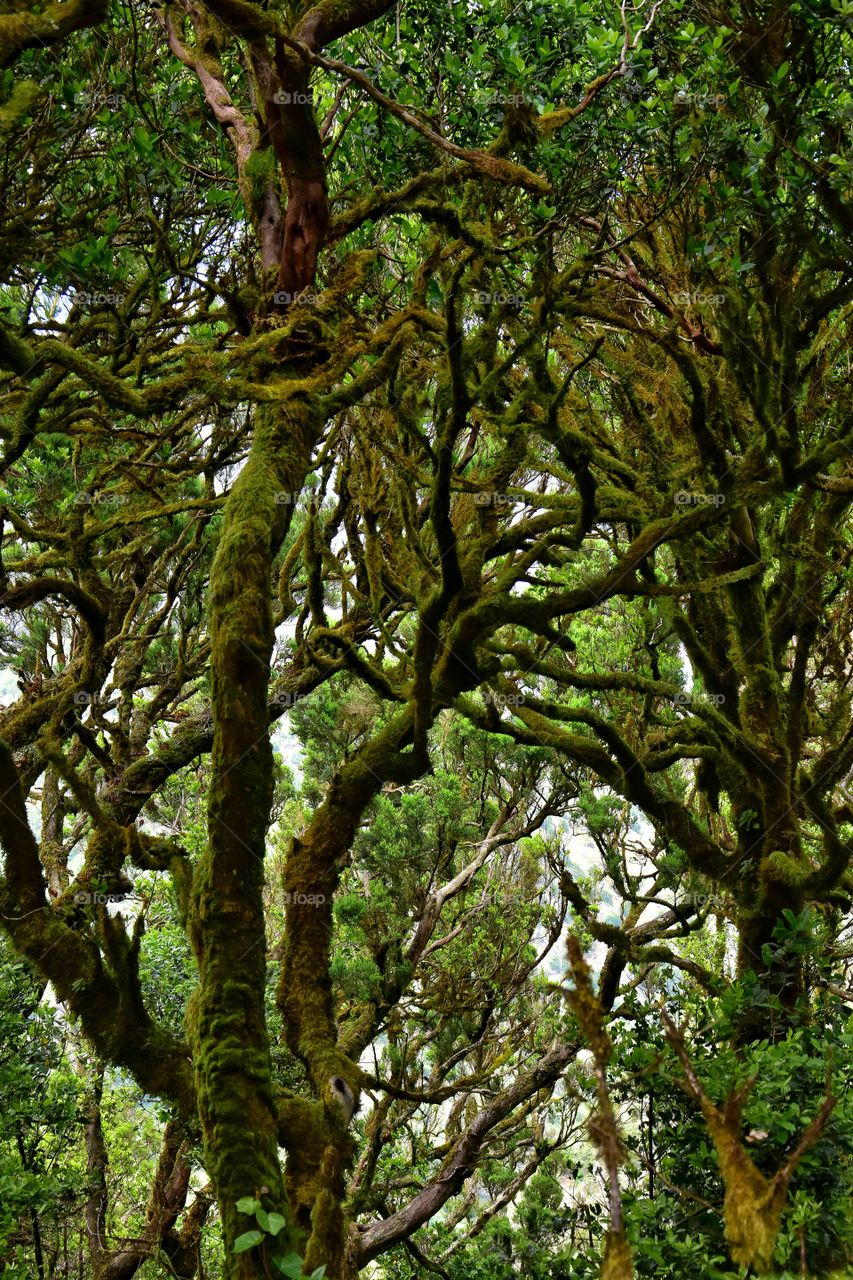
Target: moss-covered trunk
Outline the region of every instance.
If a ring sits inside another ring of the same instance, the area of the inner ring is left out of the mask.
[[[751,972],[759,976],[759,990],[766,993],[766,998],[755,1002],[744,1011],[738,1033],[741,1044],[760,1038],[776,1039],[783,1037],[793,1018],[804,989],[802,956],[785,942],[786,925],[783,912],[800,913],[804,904],[804,882],[808,874],[796,825],[790,821],[794,810],[793,800],[779,787],[771,804],[766,796],[762,809],[763,819],[749,850],[754,866],[743,878],[737,922],[738,932],[737,974],[741,978]]]
[[[401,712],[351,759],[333,779],[327,795],[306,831],[292,840],[286,863],[287,923],[278,998],[289,1048],[304,1063],[322,1108],[322,1121],[316,1111],[314,1122],[290,1144],[286,1180],[297,1224],[307,1236],[306,1269],[325,1264],[334,1280],[347,1280],[356,1274],[344,1210],[345,1164],[351,1154],[347,1128],[349,1118],[341,1104],[342,1093],[348,1090],[354,1103],[358,1096],[361,1072],[339,1049],[330,972],[333,925],[332,902],[343,861],[352,844],[360,818],[386,778],[401,779],[421,770],[421,762],[400,750],[411,735],[414,713],[410,706]],[[304,1107],[302,1124],[309,1115]]]
[[[211,574],[210,607],[213,740],[208,847],[194,878],[191,930],[201,979],[189,1017],[206,1162],[222,1214],[228,1280],[255,1280],[266,1273],[259,1248],[233,1256],[234,1240],[257,1223],[237,1211],[236,1202],[243,1196],[259,1197],[265,1208],[289,1216],[278,1153],[277,1124],[264,1005],[266,954],[263,902],[264,860],[273,784],[268,705],[269,663],[274,639],[270,588],[273,557],[286,531],[292,504],[276,501],[281,492],[292,494],[301,489],[319,425],[309,402],[300,400],[262,410],[251,452],[226,505],[223,528]],[[296,1237],[286,1228],[268,1248],[289,1251]]]

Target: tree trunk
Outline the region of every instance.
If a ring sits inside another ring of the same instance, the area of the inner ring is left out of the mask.
[[[208,847],[195,874],[190,928],[199,968],[199,986],[188,1016],[207,1169],[215,1189],[223,1222],[227,1280],[253,1280],[265,1274],[259,1247],[234,1256],[235,1238],[258,1224],[235,1207],[242,1197],[258,1197],[267,1211],[281,1212],[291,1224],[265,1246],[272,1252],[291,1252],[298,1243],[284,1189],[277,1139],[278,1126],[265,1015],[266,950],[263,893],[266,838],[273,793],[273,759],[269,736],[268,690],[273,634],[270,582],[273,557],[287,531],[293,505],[276,501],[283,492],[292,495],[302,489],[312,448],[322,424],[303,399],[261,409],[250,456],[226,504],[223,527],[211,573],[210,603],[213,739]]]

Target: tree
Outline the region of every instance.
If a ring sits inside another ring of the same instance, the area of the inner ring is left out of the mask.
[[[571,11],[422,5],[186,3],[142,21],[129,6],[73,8],[50,36],[99,23],[94,32],[42,49],[41,21],[10,26],[4,143],[10,189],[27,215],[12,222],[0,351],[6,382],[3,606],[14,616],[3,641],[23,696],[1,713],[3,918],[14,948],[48,981],[102,1058],[173,1109],[175,1144],[200,1140],[224,1231],[225,1275],[242,1279],[296,1266],[349,1276],[438,1216],[513,1124],[552,1093],[583,1044],[577,1026],[527,969],[537,926],[557,942],[568,905],[578,929],[608,946],[599,995],[608,1012],[649,966],[671,966],[712,993],[731,976],[689,954],[712,909],[738,933],[737,1044],[782,1039],[815,1009],[799,935],[821,929],[835,948],[849,903],[850,711],[847,687],[850,395],[844,376],[849,298],[848,28],[828,12],[776,6],[723,15]],[[113,910],[138,885],[168,880],[195,971],[183,1028],[145,992],[146,909]],[[397,1208],[374,1193],[385,1102],[436,1105],[456,1096],[467,1123],[429,1148],[432,1121],[417,1121],[411,1154],[421,1180]],[[276,774],[269,727],[287,713],[319,755],[284,849],[269,861]],[[506,1061],[491,1043],[489,992],[459,1026],[434,989],[424,1030],[391,1031],[430,974],[456,994],[480,953],[492,956]],[[625,909],[602,923],[592,890],[538,828],[583,818]],[[206,756],[207,836],[152,826],[177,781]],[[380,924],[349,879],[370,870],[385,827],[402,830],[412,857],[380,867],[396,909]],[[505,915],[481,894],[503,851],[549,911]],[[455,767],[478,770],[480,807],[430,775],[455,734]],[[355,1175],[346,1095],[379,1093]],[[405,827],[421,796],[453,813],[449,833]],[[510,1185],[516,1197],[542,1160],[533,1137]],[[409,1079],[435,1035],[443,1044],[428,1086]],[[649,825],[642,866],[628,858],[638,813]],[[369,1074],[361,1056],[384,1035],[391,1055]],[[519,1006],[535,1001],[548,1033],[532,1037]],[[176,1220],[154,1215],[149,1247],[159,1249]],[[470,858],[460,858],[459,821],[475,825]],[[40,839],[31,831],[26,796],[42,804]],[[318,731],[303,697],[327,698]]]

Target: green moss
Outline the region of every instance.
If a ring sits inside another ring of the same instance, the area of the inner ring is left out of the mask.
[[[760,873],[762,882],[769,890],[771,886],[786,888],[796,894],[801,891],[810,873],[809,868],[784,851],[779,850],[769,853],[761,862]]]
[[[15,84],[8,100],[0,109],[0,136],[4,136],[19,127],[33,111],[36,105],[43,94],[43,90],[35,81],[25,80]]]
[[[774,1252],[786,1198],[785,1184],[768,1180],[757,1168],[742,1147],[740,1136],[740,1114],[729,1117],[709,1105],[702,1109],[717,1151],[721,1174],[725,1185],[724,1210],[725,1235],[732,1259],[738,1266],[751,1267],[760,1275],[769,1274],[772,1269]]]
[[[309,1273],[324,1263],[330,1275],[341,1275],[344,1267],[345,1237],[345,1222],[341,1206],[344,1195],[343,1166],[342,1149],[336,1145],[329,1145],[324,1149],[317,1177],[317,1189],[310,1215],[310,1233],[305,1252],[304,1270]]]
[[[17,14],[0,16],[0,66],[7,66],[18,53],[30,43],[36,37],[36,28],[41,26],[40,22],[34,23],[29,15]]]
[[[260,205],[267,189],[270,185],[276,185],[278,176],[278,168],[274,150],[270,147],[255,149],[246,162],[244,169],[245,176],[248,181],[253,207]]]

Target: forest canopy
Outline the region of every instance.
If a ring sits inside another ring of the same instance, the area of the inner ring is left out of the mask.
[[[853,8],[848,1],[535,0],[164,0],[3,0],[0,4],[0,848],[0,1273],[11,1280],[355,1280],[508,1280],[853,1275],[853,658],[853,377]]]

